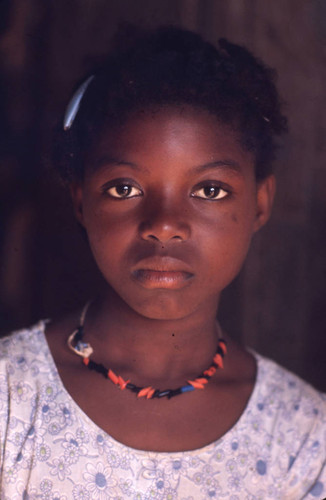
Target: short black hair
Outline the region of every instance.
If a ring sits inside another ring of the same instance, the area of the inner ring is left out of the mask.
[[[93,72],[94,77],[82,100],[80,109],[71,128],[65,132],[62,127],[57,137],[55,149],[55,163],[64,181],[69,182],[74,179],[82,179],[85,153],[93,143],[103,125],[125,120],[130,113],[153,106],[180,105],[184,104],[206,109],[217,117],[220,122],[228,125],[240,133],[241,144],[255,155],[256,180],[265,179],[271,172],[277,144],[276,138],[287,130],[287,121],[281,110],[281,103],[275,84],[276,72],[258,60],[244,47],[231,43],[225,39],[220,39],[217,48],[204,40],[199,34],[173,26],[167,26],[148,31],[129,26],[116,35],[111,51],[102,66]]]

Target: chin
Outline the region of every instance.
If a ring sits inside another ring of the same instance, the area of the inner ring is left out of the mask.
[[[140,307],[135,307],[134,309],[137,313],[146,318],[154,320],[167,320],[165,321],[178,320],[184,318],[190,315],[194,311],[190,311],[176,307],[161,306],[157,304],[154,308],[153,306],[147,307],[146,306]]]
[[[178,297],[171,297],[171,294],[162,293],[161,295],[154,298],[148,299],[141,302],[130,304],[128,305],[136,312],[140,315],[149,319],[158,320],[178,320],[186,317],[192,314],[197,308],[198,304],[186,304],[184,298],[180,296]]]

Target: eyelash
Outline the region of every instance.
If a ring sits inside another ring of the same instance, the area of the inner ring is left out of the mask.
[[[134,185],[131,181],[116,180],[102,187],[103,192],[113,199],[120,200],[131,199],[143,195],[143,191],[138,187]],[[190,196],[194,198],[211,201],[216,201],[221,200],[227,197],[231,194],[229,190],[223,187],[212,182],[197,187],[191,192]],[[210,193],[205,193],[205,190],[210,190],[213,196],[209,196]],[[119,194],[119,187],[121,192]],[[198,193],[202,192],[202,194]]]
[[[192,197],[210,201],[218,201],[223,199],[229,196],[231,192],[220,185],[217,185],[213,183],[208,183],[205,185],[203,185],[196,188],[191,194]],[[211,192],[215,195],[211,197],[203,192],[207,189],[210,190],[214,190]],[[201,196],[198,194],[201,190],[205,196]],[[222,191],[222,196],[220,196],[220,195]],[[216,192],[217,190],[217,194],[215,194]]]
[[[113,186],[111,186],[105,189],[105,193],[106,193],[111,197],[113,198],[122,200],[123,199],[128,199],[133,198],[139,196],[143,194],[140,188],[138,188],[132,185],[125,183],[121,183],[123,184],[117,184]],[[120,193],[118,192],[118,188],[122,188],[122,190],[126,188],[127,188],[125,194],[124,192]],[[112,191],[114,191],[115,189],[116,194],[114,195]]]

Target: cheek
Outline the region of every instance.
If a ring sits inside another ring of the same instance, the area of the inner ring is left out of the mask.
[[[248,252],[254,230],[255,210],[250,208],[250,211],[246,205],[246,210],[226,211],[218,216],[215,221],[205,228],[203,226],[201,240],[203,253],[206,254],[206,263],[209,259],[212,271],[210,281],[214,282],[214,273],[218,273],[222,279],[225,286],[237,275],[242,266]]]
[[[218,207],[215,213],[209,214],[198,223],[201,227],[202,237],[206,236],[208,240],[212,237],[216,239],[217,248],[220,246],[236,244],[241,246],[250,240],[254,232],[255,216],[255,207],[254,198],[244,200],[235,207],[231,205],[226,204],[222,207]]]
[[[230,244],[234,245],[234,251],[244,258],[247,254],[254,231],[255,214],[255,210],[253,205],[245,205],[242,210],[232,211],[229,215],[229,223],[225,229],[225,233],[229,235],[230,240]]]
[[[117,259],[123,253],[123,249],[129,244],[131,238],[133,237],[132,232],[128,223],[120,218],[113,217],[105,211],[98,210],[93,212],[91,211],[85,215],[85,228],[87,232],[90,246],[94,257],[100,268],[105,264],[114,266]]]

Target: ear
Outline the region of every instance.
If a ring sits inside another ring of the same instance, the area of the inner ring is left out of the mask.
[[[273,204],[275,194],[276,186],[275,175],[271,175],[266,178],[262,180],[257,183],[256,213],[256,219],[254,225],[254,231],[258,231],[268,220],[270,216]]]
[[[80,182],[75,181],[70,183],[69,188],[73,206],[74,213],[77,220],[83,227],[84,225],[83,208],[83,190],[82,186]]]

